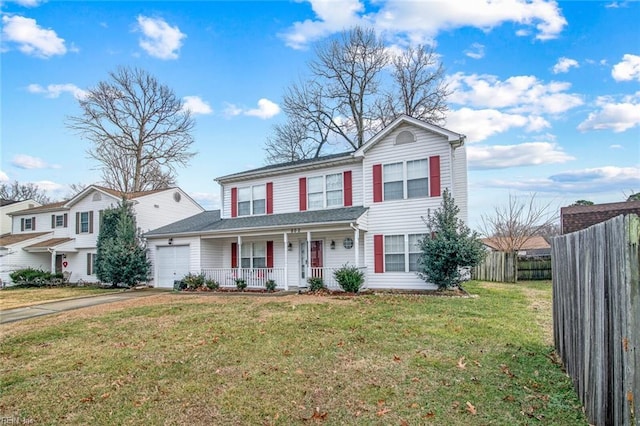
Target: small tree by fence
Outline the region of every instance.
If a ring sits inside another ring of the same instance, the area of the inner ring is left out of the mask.
[[[583,404],[590,423],[598,425],[639,425],[640,418],[640,220],[636,214],[614,218],[586,229],[552,239],[553,301],[554,338],[556,348]]]

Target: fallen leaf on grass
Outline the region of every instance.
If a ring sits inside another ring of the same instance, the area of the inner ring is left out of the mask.
[[[432,411],[430,411],[426,413],[423,417],[423,418],[430,419],[434,418],[435,417],[435,413]]]
[[[477,414],[477,410],[476,410],[475,406],[473,406],[468,400],[466,403],[466,409],[470,414],[475,415]]]
[[[401,420],[400,425],[403,426],[409,426],[409,424],[406,420],[402,419]]]
[[[508,395],[503,398],[503,401],[511,402],[515,401],[515,399],[512,395]]]
[[[102,397],[100,398],[105,399],[110,397],[110,393],[105,393],[100,396]]]
[[[375,414],[379,417],[383,416],[391,411],[391,409],[387,408],[385,408],[379,411]]]
[[[83,398],[79,401],[83,403],[93,402],[94,400],[93,396],[90,396],[88,397]]]
[[[509,369],[506,364],[501,364],[500,367],[502,372],[511,378],[514,378],[515,376]]]
[[[319,421],[323,421],[327,419],[328,413],[326,412],[321,412],[319,408],[320,407],[316,407],[312,415],[308,418],[303,418],[304,421],[314,420]]]
[[[466,369],[466,362],[464,362],[465,357],[463,356],[458,360],[457,367],[461,369]]]
[[[394,356],[393,358],[395,362],[399,362],[401,359],[399,356],[395,355]]]
[[[456,409],[460,406],[460,402],[458,401],[453,401],[452,405],[452,409]]]
[[[414,402],[415,403],[410,404],[409,407],[409,408],[413,408],[414,409],[419,408],[419,404]]]

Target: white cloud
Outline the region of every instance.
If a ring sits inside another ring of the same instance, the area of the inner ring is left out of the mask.
[[[630,81],[635,80],[640,81],[640,56],[631,54],[625,54],[621,62],[613,66],[612,71],[612,77],[617,81]]]
[[[485,186],[514,189],[528,191],[558,193],[564,195],[569,193],[584,194],[591,194],[604,192],[621,191],[630,188],[636,188],[640,186],[640,168],[634,167],[605,166],[601,167],[567,171],[544,178],[532,179],[520,181],[510,180],[496,180],[485,182]]]
[[[263,98],[258,101],[258,107],[254,109],[243,109],[233,104],[227,104],[224,112],[225,116],[230,117],[241,115],[252,116],[264,119],[269,119],[280,113],[280,107],[275,103],[265,98]]]
[[[258,117],[262,119],[267,119],[271,118],[280,113],[280,107],[275,103],[265,98],[263,98],[258,101],[258,108],[249,110],[245,112],[246,115]]]
[[[57,168],[61,167],[57,165],[51,165],[47,163],[43,160],[39,158],[23,154],[19,154],[13,157],[11,164],[15,166],[22,169],[34,169]]]
[[[480,59],[484,57],[485,53],[484,48],[485,50],[485,46],[479,43],[473,43],[470,47],[470,49],[465,50],[465,55],[474,59]]]
[[[568,82],[552,82],[545,84],[533,76],[514,76],[502,81],[492,75],[465,74],[460,72],[448,77],[447,81],[452,92],[448,100],[453,103],[470,106],[489,108],[504,108],[513,113],[559,114],[583,104],[582,98],[576,94],[564,93],[572,87]]]
[[[37,181],[32,183],[42,190],[51,193],[56,193],[67,190],[67,187],[63,185],[50,181]]]
[[[474,146],[468,146],[468,159],[470,169],[497,169],[545,164],[563,163],[575,159],[575,158],[565,153],[557,144],[545,142],[529,142],[516,145]]]
[[[67,51],[64,39],[60,38],[54,30],[41,28],[34,19],[17,16],[11,16],[3,15],[2,20],[3,25],[2,34],[3,42],[14,43],[18,45],[18,49],[25,54],[43,58],[48,58],[55,55],[64,55]]]
[[[623,147],[622,145],[618,144],[613,144],[608,147],[611,149],[622,149]]]
[[[634,95],[625,97],[621,102],[617,102],[609,97],[599,97],[596,103],[599,108],[597,111],[589,113],[587,119],[580,123],[577,128],[581,132],[592,130],[611,130],[617,133],[623,132],[640,125],[640,91]]]
[[[7,182],[9,181],[9,177],[8,176],[4,171],[0,170],[0,182]]]
[[[206,209],[213,209],[220,208],[221,203],[220,202],[220,195],[215,193],[201,192],[189,193],[192,198]]]
[[[466,135],[468,143],[480,142],[495,134],[506,132],[512,128],[523,128],[529,131],[539,131],[551,125],[543,118],[538,116],[527,116],[516,114],[504,113],[494,109],[485,109],[475,110],[468,108],[462,108],[458,110],[450,110],[447,116],[447,127],[452,128]]]
[[[566,73],[573,67],[578,68],[580,64],[576,60],[564,57],[561,57],[552,69],[554,74],[562,73]]]
[[[146,51],[151,56],[161,59],[177,59],[178,55],[177,51],[181,48],[183,39],[186,38],[186,34],[182,33],[177,26],[172,27],[165,20],[158,18],[156,19],[140,15],[137,19],[139,29],[145,36],[139,40],[140,47]]]
[[[405,0],[383,0],[376,2],[377,10],[367,13],[363,2],[356,0],[308,0],[316,17],[295,24],[282,36],[288,46],[298,49],[306,47],[309,43],[357,24],[375,28],[388,38],[403,37],[407,42],[424,43],[434,38],[440,31],[466,27],[474,27],[487,31],[508,22],[524,26],[527,34],[535,32],[537,40],[555,39],[567,23],[555,1],[545,1],[505,0],[498,2],[487,0],[440,2],[425,1],[421,2],[409,2]],[[523,28],[519,28],[518,34],[523,35]]]
[[[27,7],[36,7],[45,2],[47,0],[14,0],[14,2],[22,6]]]
[[[65,84],[51,84],[46,87],[41,86],[37,84],[31,84],[26,88],[31,93],[38,94],[42,94],[49,98],[58,98],[61,94],[66,92],[71,94],[77,99],[81,99],[86,98],[87,92],[71,83]]]
[[[196,115],[200,114],[204,115],[211,114],[213,111],[209,104],[197,96],[185,96],[184,99],[183,110],[187,110],[191,112],[191,114]]]

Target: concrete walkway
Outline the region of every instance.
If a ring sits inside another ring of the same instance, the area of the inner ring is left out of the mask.
[[[4,324],[55,313],[99,305],[109,303],[127,300],[135,298],[167,293],[169,291],[152,289],[147,289],[143,290],[125,291],[119,293],[91,296],[87,296],[78,298],[49,302],[26,307],[3,310],[0,311],[0,324]]]

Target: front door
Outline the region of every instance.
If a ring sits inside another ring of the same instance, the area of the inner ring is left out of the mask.
[[[310,265],[312,269],[311,274],[312,277],[323,277],[323,240],[312,240],[310,247],[310,258],[307,248],[307,241],[300,241],[300,255],[301,287],[305,287],[308,285],[307,280],[307,269]]]
[[[55,273],[62,273],[63,269],[63,255],[61,254],[56,254],[55,261]]]

